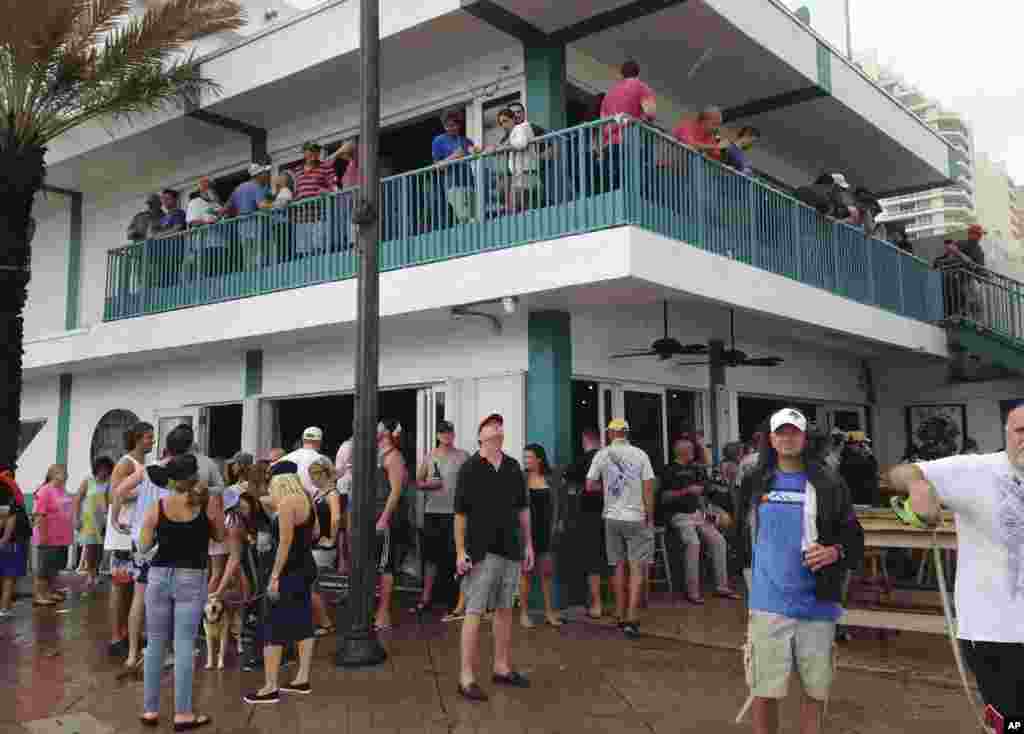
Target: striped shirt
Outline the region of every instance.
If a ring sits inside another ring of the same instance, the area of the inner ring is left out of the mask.
[[[295,182],[295,200],[318,196],[332,191],[336,188],[337,180],[335,169],[335,161],[331,159],[321,163],[312,169],[302,168],[294,174]]]

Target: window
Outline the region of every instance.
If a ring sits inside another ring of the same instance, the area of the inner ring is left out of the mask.
[[[16,458],[20,457],[27,447],[38,434],[46,424],[46,419],[31,421],[24,421],[20,423],[19,439]]]
[[[915,226],[929,226],[933,223],[934,219],[934,215],[930,214],[917,217],[915,221]]]
[[[103,416],[94,430],[92,439],[90,459],[94,461],[101,456],[106,456],[117,463],[125,450],[124,435],[131,426],[140,420],[132,411],[124,410],[112,410]]]

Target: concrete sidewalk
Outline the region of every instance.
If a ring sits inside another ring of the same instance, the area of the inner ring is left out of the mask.
[[[390,656],[384,666],[362,671],[340,670],[333,665],[336,637],[318,640],[310,696],[287,697],[277,706],[248,707],[240,700],[243,693],[261,686],[261,674],[241,672],[232,653],[225,671],[196,670],[195,709],[214,717],[208,732],[295,732],[467,734],[538,734],[560,732],[664,733],[750,730],[732,722],[747,695],[738,647],[742,639],[742,604],[711,599],[704,608],[654,598],[640,640],[628,641],[613,626],[579,622],[559,628],[514,629],[514,662],[534,683],[529,690],[498,690],[489,681],[491,638],[487,624],[482,682],[492,699],[483,705],[466,702],[456,694],[459,624],[441,624],[434,615],[420,624],[406,614],[397,615],[398,627],[382,638]],[[56,609],[32,609],[28,602],[20,601],[15,618],[0,623],[0,682],[7,705],[0,705],[0,733],[71,734],[149,731],[138,722],[142,695],[141,679],[117,680],[118,662],[106,658],[107,617],[105,593],[100,592],[87,599],[73,597]],[[962,692],[904,671],[883,675],[856,667],[880,656],[907,666],[920,654],[923,669],[945,675],[954,671],[948,644],[940,637],[917,642],[900,637],[884,644],[865,639],[844,647],[842,660],[855,665],[840,669],[828,711],[827,731],[866,734],[922,733],[968,731],[973,721]],[[173,686],[171,673],[165,673],[161,731],[171,729]],[[784,731],[795,731],[796,695],[785,706]]]

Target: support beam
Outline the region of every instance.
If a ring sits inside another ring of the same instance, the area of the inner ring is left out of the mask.
[[[254,162],[267,160],[267,130],[262,128],[190,105],[187,115],[202,122],[229,130],[248,136],[251,144],[251,158]]]
[[[547,131],[561,130],[567,126],[566,75],[566,48],[564,44],[533,44],[524,42],[524,57],[526,77],[526,106],[529,121]]]
[[[65,329],[69,331],[79,328],[80,321],[81,252],[83,237],[83,195],[79,192],[70,192],[71,201],[69,235],[67,255],[67,279],[66,302]]]
[[[497,29],[525,43],[544,45],[549,42],[547,34],[540,29],[492,0],[462,0],[461,6],[462,10]]]
[[[632,2],[595,15],[587,19],[557,31],[551,35],[551,40],[564,44],[569,44],[675,6],[683,4],[688,0],[637,0]]]
[[[59,377],[59,397],[57,431],[57,441],[55,463],[67,465],[68,461],[68,454],[72,392],[72,375],[62,373]]]
[[[709,340],[709,422],[707,434],[711,439],[712,459],[716,465],[720,460],[721,446],[721,399],[723,395],[726,382],[726,370],[724,362],[724,342],[720,340]]]
[[[572,351],[570,313],[558,311],[539,311],[530,313],[528,319],[529,370],[527,381],[527,442],[544,445],[551,465],[566,465],[572,461],[573,445],[571,432],[572,406]]]
[[[819,98],[829,96],[829,92],[819,86],[815,85],[756,100],[723,110],[723,121],[732,122],[736,120],[790,107]]]

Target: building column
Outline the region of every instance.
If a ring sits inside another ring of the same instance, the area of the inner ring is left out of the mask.
[[[70,426],[72,390],[72,375],[62,373],[59,377],[59,398],[57,428],[57,441],[55,463],[67,466]]]
[[[572,433],[572,361],[571,318],[569,312],[551,311],[530,312],[528,320],[529,369],[527,379],[527,443],[538,443],[544,447],[551,466],[564,467],[572,461],[573,446]],[[580,566],[573,558],[567,544],[562,544],[565,551],[557,557],[553,588],[554,604],[557,608],[562,607],[565,596],[563,585],[565,578]],[[535,580],[529,599],[530,608],[543,609],[543,600],[539,584]]]
[[[537,40],[539,42],[524,43],[524,58],[526,81],[526,107],[529,121],[549,132],[565,128],[567,123],[566,76],[566,47],[564,43]]]
[[[249,350],[245,354],[243,378],[242,425],[241,446],[244,451],[260,452],[264,449],[261,445],[262,434],[261,429],[260,394],[262,394],[263,358],[262,350]]]
[[[67,264],[67,288],[65,330],[79,329],[80,323],[81,252],[83,233],[83,195],[79,192],[73,192],[69,195],[71,200],[70,213],[70,221]]]

